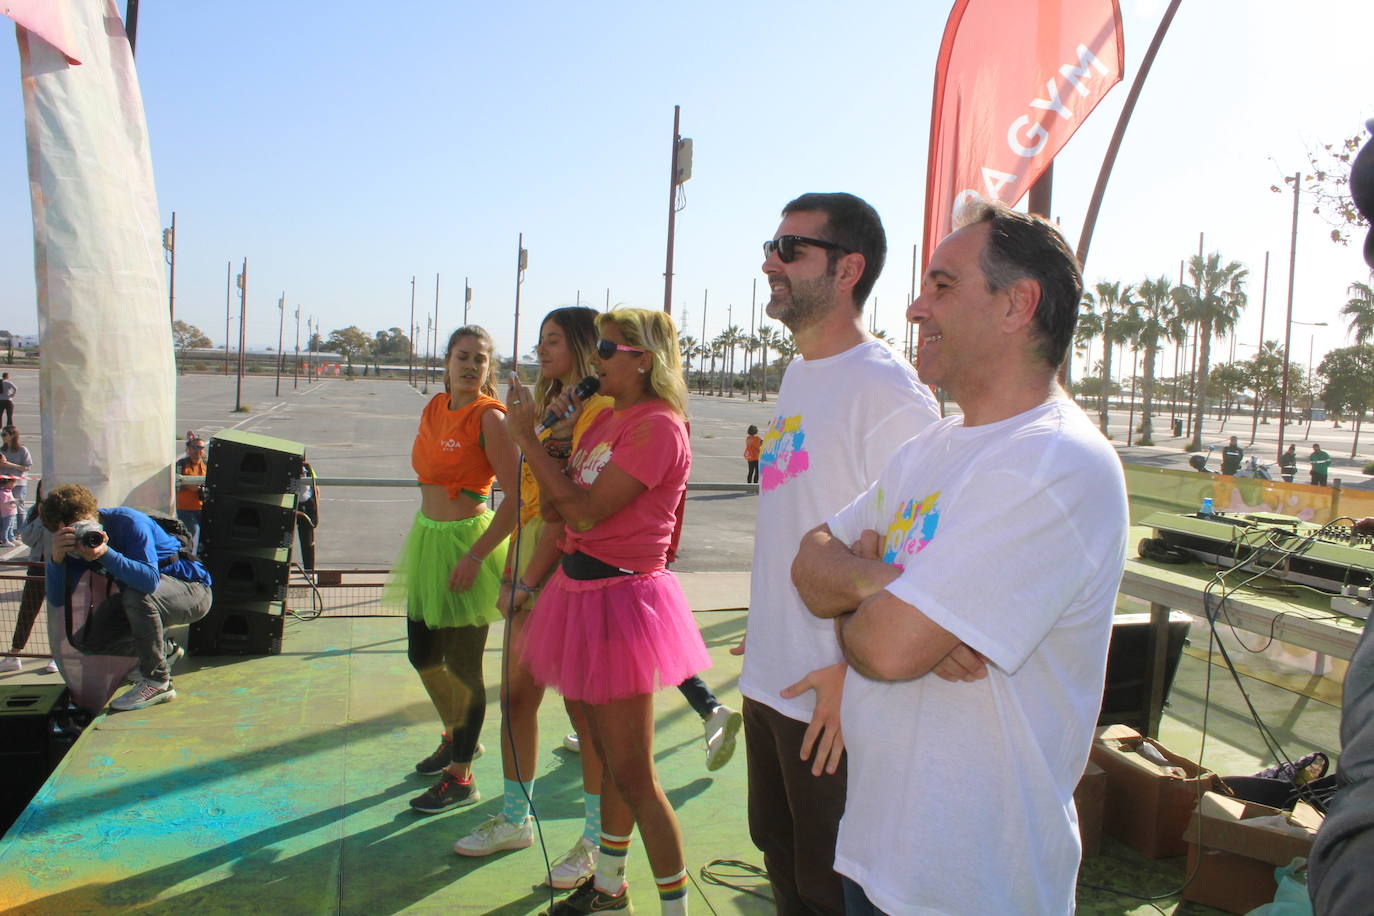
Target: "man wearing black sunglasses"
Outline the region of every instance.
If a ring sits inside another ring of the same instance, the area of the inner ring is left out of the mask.
[[[865,331],[862,308],[883,266],[887,246],[881,221],[872,207],[852,194],[807,194],[786,205],[776,235],[764,244],[764,270],[771,291],[766,311],[791,331],[800,355],[785,371],[760,458],[760,493],[746,650],[740,683],[748,747],[749,815],[752,839],[762,851],[779,914],[843,913],[841,881],[833,870],[836,832],[845,804],[846,766],[838,706],[846,669],[830,625],[810,616],[790,580],[790,566],[801,536],[862,493],[900,444],[939,417],[935,401],[904,360]]]

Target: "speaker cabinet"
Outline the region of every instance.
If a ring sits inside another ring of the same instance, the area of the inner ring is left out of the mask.
[[[228,494],[220,492],[207,492],[202,511],[201,541],[207,558],[255,548],[288,548],[292,545],[296,498],[294,493],[274,494]]]
[[[1150,632],[1151,626],[1149,613],[1119,614],[1114,617],[1112,634],[1108,657],[1103,702],[1097,725],[1126,724],[1143,733],[1147,724],[1151,682]],[[1163,696],[1166,701],[1192,624],[1192,618],[1184,613],[1172,610],[1169,621]]]
[[[235,493],[280,494],[290,491],[293,482],[302,475],[305,449],[302,443],[236,430],[222,430],[211,439],[207,461],[206,488],[208,493]]]
[[[275,655],[281,653],[284,619],[284,607],[282,602],[240,602],[222,601],[217,597],[208,614],[190,627],[189,648],[195,655]]]
[[[286,598],[290,568],[290,552],[284,548],[254,548],[235,551],[212,552],[205,558],[205,565],[213,580],[213,592],[217,601],[281,601]]]

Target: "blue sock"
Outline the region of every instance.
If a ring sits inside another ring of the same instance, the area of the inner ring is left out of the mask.
[[[600,795],[583,792],[585,817],[584,828],[582,836],[591,842],[599,845],[601,833]]]
[[[522,782],[506,778],[504,782],[504,805],[502,813],[507,822],[514,824],[522,823],[530,814],[534,781]]]

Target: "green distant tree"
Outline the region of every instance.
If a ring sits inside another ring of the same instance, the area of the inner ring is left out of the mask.
[[[1243,363],[1248,379],[1248,386],[1254,393],[1255,403],[1252,427],[1251,444],[1255,441],[1259,422],[1268,423],[1266,411],[1270,403],[1280,396],[1282,388],[1284,354],[1279,341],[1265,341],[1256,356]]]
[[[174,345],[177,349],[200,348],[213,348],[212,340],[200,329],[177,318],[172,325],[172,330],[174,341]]]
[[[1322,398],[1328,410],[1339,413],[1343,417],[1356,416],[1356,425],[1351,457],[1355,457],[1358,450],[1359,435],[1364,416],[1374,401],[1374,346],[1367,344],[1328,351],[1318,369],[1325,382],[1322,392]]]
[[[344,329],[333,330],[323,345],[325,350],[339,353],[345,357],[347,365],[347,371],[351,373],[354,356],[364,359],[369,353],[373,344],[373,339],[355,325]]]
[[[1205,257],[1193,255],[1189,261],[1188,273],[1192,281],[1191,285],[1180,285],[1173,290],[1173,299],[1181,318],[1198,329],[1199,348],[1197,369],[1196,402],[1193,408],[1193,437],[1186,450],[1197,451],[1201,450],[1202,427],[1206,394],[1211,341],[1213,337],[1220,338],[1231,331],[1246,303],[1244,288],[1248,272],[1237,260],[1223,264],[1220,253],[1215,252]]]
[[[385,331],[379,330],[375,334],[371,352],[376,357],[390,357],[403,358],[408,357],[411,351],[411,340],[400,327],[393,327]]]
[[[1231,415],[1240,395],[1250,386],[1250,374],[1246,366],[1240,363],[1225,363],[1212,368],[1207,381],[1209,397],[1219,402],[1219,416],[1224,430],[1225,423]]]

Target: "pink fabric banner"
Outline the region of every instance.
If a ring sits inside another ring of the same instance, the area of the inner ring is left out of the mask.
[[[79,65],[81,61],[78,56],[76,44],[72,37],[63,5],[52,0],[0,0],[0,12],[15,21],[17,26],[28,31],[41,38],[60,52],[70,65]]]
[[[976,196],[1015,205],[1034,183],[1087,115],[1122,77],[1124,54],[1120,11],[1116,0],[956,0],[948,20],[937,61],[927,172],[922,264],[927,263],[936,245],[951,231],[954,214],[965,201]]]

